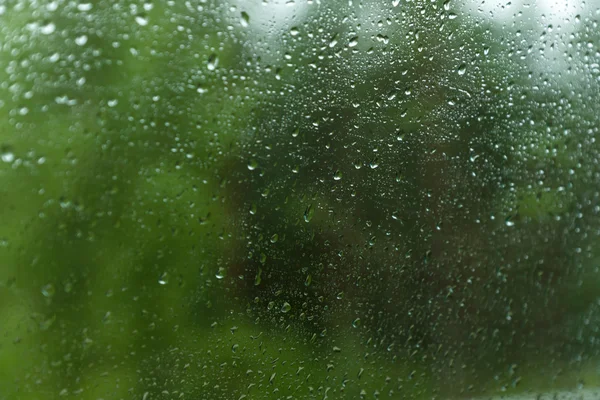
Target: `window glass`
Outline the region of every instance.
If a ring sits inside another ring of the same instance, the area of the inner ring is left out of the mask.
[[[600,4],[597,0],[477,1],[455,0],[85,0],[0,0],[0,399],[312,399],[593,398],[599,377],[600,263]]]

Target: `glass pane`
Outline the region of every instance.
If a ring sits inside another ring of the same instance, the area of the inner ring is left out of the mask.
[[[0,399],[331,399],[572,398],[594,398],[599,377],[600,281],[600,145],[600,3],[596,0],[485,1],[439,0],[245,0],[132,1],[0,0]]]

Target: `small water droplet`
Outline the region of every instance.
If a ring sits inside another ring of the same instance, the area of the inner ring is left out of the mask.
[[[309,273],[309,275],[307,275],[305,282],[305,286],[309,287],[312,281],[312,277]]]
[[[256,286],[260,285],[260,284],[262,280],[261,276],[262,274],[262,267],[261,269],[259,266],[258,271],[255,277],[254,285]]]
[[[88,36],[86,35],[81,35],[75,39],[75,43],[79,46],[83,46],[87,43],[88,39]]]
[[[450,9],[450,0],[446,0],[443,4],[443,7],[445,11],[449,11]]]
[[[0,157],[3,162],[7,163],[11,163],[15,160],[15,156],[10,146],[3,146],[0,150]]]
[[[308,223],[309,222],[310,222],[314,214],[314,210],[312,205],[309,205],[306,209],[304,213],[304,221]]]
[[[237,352],[237,351],[239,347],[239,345],[238,344],[234,344],[232,347],[232,352],[235,352],[233,353]]]
[[[50,22],[40,27],[40,32],[45,35],[49,35],[55,32],[56,28],[56,26],[54,23]]]
[[[330,41],[329,46],[331,48],[335,47],[338,42],[337,38],[338,36],[339,35],[335,34]]]
[[[284,302],[284,303],[281,308],[281,312],[283,313],[287,313],[291,310],[291,306],[288,302]]]
[[[297,27],[292,27],[290,30],[290,35],[293,36],[297,36],[299,33],[299,31]]]
[[[356,47],[354,46],[358,45],[358,36],[356,36],[351,38],[348,44],[349,47]]]
[[[399,5],[400,1],[401,0],[392,0],[392,5],[393,7],[397,7]]]
[[[466,63],[465,65],[464,63],[460,65],[457,71],[459,75],[464,75],[466,71]]]
[[[343,175],[341,171],[337,170],[334,174],[333,179],[337,181],[338,181],[342,179],[342,175]]]
[[[226,269],[223,267],[219,267],[217,272],[215,275],[216,278],[220,280],[225,278],[226,274]]]
[[[135,21],[138,25],[143,26],[149,25],[148,24],[149,21],[148,18],[143,15],[140,14],[135,16]]]
[[[164,285],[168,284],[169,280],[169,275],[167,272],[163,272],[161,276],[159,277],[158,282],[160,285]]]
[[[54,296],[55,292],[55,288],[53,284],[52,283],[48,283],[42,287],[41,292],[44,296],[50,298]]]
[[[270,239],[271,244],[272,243],[276,243],[278,240],[278,234],[273,234]]]
[[[356,328],[360,327],[361,323],[361,319],[360,318],[356,318],[352,323],[352,325],[355,329]]]
[[[214,53],[210,55],[207,64],[207,69],[211,71],[213,71],[217,68],[219,60],[217,55]]]
[[[93,8],[92,3],[81,3],[77,5],[77,9],[80,11],[89,11]]]
[[[199,83],[196,87],[196,89],[197,93],[202,94],[206,93],[209,90],[205,88],[204,85],[200,84]]]
[[[250,21],[250,17],[246,12],[242,11],[240,17],[240,23],[242,27],[248,27]]]
[[[252,171],[256,169],[258,166],[258,162],[255,160],[250,160],[247,166],[248,170]]]

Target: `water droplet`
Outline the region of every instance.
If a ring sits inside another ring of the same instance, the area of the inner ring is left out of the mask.
[[[169,280],[169,275],[167,272],[163,272],[161,276],[159,277],[158,282],[160,285],[164,285],[168,284]]]
[[[278,240],[278,234],[273,234],[270,239],[271,244],[272,243],[276,243]]]
[[[226,269],[223,267],[219,267],[217,272],[215,275],[216,278],[220,280],[225,278],[226,274]]]
[[[304,221],[308,223],[309,222],[310,222],[314,214],[314,210],[312,205],[309,205],[306,209],[304,213]]]
[[[361,319],[360,318],[356,318],[352,323],[352,325],[355,329],[356,328],[360,327],[361,323]]]
[[[250,21],[250,17],[246,12],[242,11],[241,14],[240,19],[240,23],[242,27],[248,27]]]
[[[400,1],[401,0],[392,0],[392,5],[393,7],[397,7],[399,5]]]
[[[450,9],[450,0],[446,0],[443,4],[443,6],[444,10],[449,11]]]
[[[348,44],[349,47],[356,47],[354,46],[358,45],[358,36],[356,36],[351,38]]]
[[[55,292],[55,288],[53,284],[52,283],[48,283],[42,287],[41,292],[44,296],[50,298],[54,296]]]
[[[343,175],[341,171],[337,170],[334,174],[333,179],[337,181],[338,181],[342,179],[342,175]]]
[[[284,303],[281,308],[281,312],[284,313],[286,313],[290,311],[291,310],[291,306],[288,302],[284,302]]]
[[[309,273],[309,275],[307,275],[305,282],[305,286],[309,287],[312,281],[312,277]]]
[[[460,65],[457,71],[459,75],[464,75],[466,71],[466,63],[465,65],[464,63]]]
[[[88,40],[88,36],[86,35],[81,35],[75,39],[75,43],[80,46],[84,46],[87,42]]]
[[[10,146],[3,146],[0,150],[0,157],[3,162],[7,163],[11,163],[15,160],[15,156]]]
[[[116,99],[112,99],[107,102],[107,103],[109,107],[114,107],[118,104],[118,100]]]
[[[338,36],[339,35],[335,34],[330,41],[329,46],[331,48],[335,47],[338,42],[337,38]]]
[[[248,170],[252,171],[256,169],[258,166],[258,162],[255,160],[250,160],[247,166]]]
[[[259,266],[258,271],[255,277],[254,285],[256,286],[260,285],[260,284],[262,280],[261,276],[262,274],[262,267],[261,269]]]
[[[208,70],[213,71],[217,68],[219,60],[217,55],[214,53],[210,55],[208,60],[207,65]]]
[[[575,16],[575,21],[576,23],[580,23],[581,19],[581,17],[579,14]]]
[[[297,36],[299,33],[299,31],[297,27],[292,27],[290,30],[290,35],[293,36]]]
[[[92,8],[92,4],[90,3],[81,3],[77,5],[77,9],[80,11],[90,11]]]
[[[198,84],[196,87],[196,89],[197,93],[202,94],[206,93],[208,91],[202,84]]]
[[[233,353],[237,352],[237,351],[239,347],[239,345],[238,344],[234,344],[232,347],[232,352],[235,352]]]
[[[137,15],[135,18],[136,23],[141,26],[145,26],[148,25],[148,18],[142,15]]]
[[[40,31],[41,33],[45,35],[49,35],[55,32],[56,28],[55,24],[51,22],[45,25],[41,26]]]

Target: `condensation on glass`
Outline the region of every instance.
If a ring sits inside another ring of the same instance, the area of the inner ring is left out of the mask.
[[[600,263],[600,4],[596,1],[287,0],[89,1],[6,0],[0,8],[0,399],[384,399],[595,398],[599,376]]]

